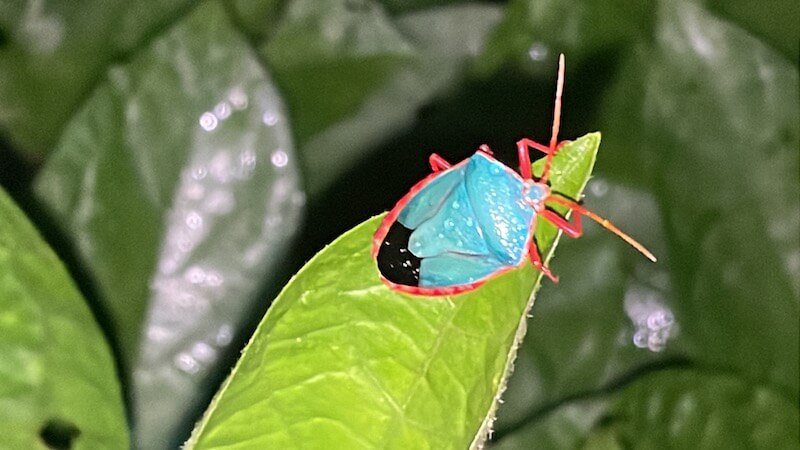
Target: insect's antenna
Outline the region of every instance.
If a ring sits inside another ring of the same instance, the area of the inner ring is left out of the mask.
[[[591,219],[618,236],[646,257],[653,262],[657,261],[656,257],[646,248],[641,244],[630,236],[622,231],[608,220],[585,208],[581,205],[572,201],[567,200],[552,194],[548,199],[566,206],[574,211]]]
[[[560,125],[561,107],[564,81],[565,65],[565,60],[563,52],[559,58],[559,64],[554,112],[554,117],[550,142],[549,145],[549,151],[546,156],[545,165],[543,170],[543,174],[540,180],[541,182],[546,183],[548,178],[553,158],[557,148]]]

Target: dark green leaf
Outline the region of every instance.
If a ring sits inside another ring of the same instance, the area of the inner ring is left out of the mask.
[[[797,426],[800,415],[796,406],[782,395],[764,386],[751,384],[729,374],[718,374],[686,369],[669,369],[646,375],[612,393],[574,401],[558,407],[541,420],[491,447],[495,449],[530,448],[532,442],[540,449],[581,448],[591,449],[626,448],[694,448],[700,446],[710,448],[757,448],[761,449],[796,448],[800,437]]]
[[[461,78],[464,63],[478,52],[487,33],[500,18],[499,7],[483,5],[454,6],[389,18],[379,4],[370,1],[324,0],[322,9],[318,1],[296,0],[290,3],[274,37],[265,44],[264,52],[287,98],[306,170],[315,175],[308,180],[308,190],[312,196],[321,192],[379,143],[405,129],[414,121],[419,108],[435,96],[456,85]]]
[[[20,150],[33,157],[40,157],[47,153],[56,140],[62,128],[92,89],[113,59],[132,50],[153,31],[182,11],[189,2],[180,0],[136,2],[93,0],[79,3],[34,1],[26,2],[3,2],[0,6],[0,33],[5,39],[0,44],[0,128]]]
[[[281,101],[269,78],[217,3],[209,3],[198,8],[126,64],[111,68],[106,79],[68,126],[53,155],[37,180],[38,192],[74,242],[96,285],[120,344],[132,384],[137,441],[142,448],[163,447],[182,439],[180,426],[192,420],[210,380],[214,380],[234,334],[247,317],[261,287],[272,279],[275,266],[284,256],[304,201],[288,126]]]
[[[675,302],[675,314],[694,357],[704,362],[743,371],[748,377],[775,385],[794,398],[798,398],[798,309],[800,281],[797,253],[800,246],[800,188],[796,180],[798,170],[798,68],[737,27],[712,16],[692,2],[663,3],[658,12],[656,42],[651,46],[640,46],[631,65],[647,69],[625,75],[608,109],[633,111],[624,123],[612,123],[611,139],[647,173],[664,216]]]
[[[66,443],[76,449],[127,448],[129,444],[120,388],[110,350],[88,307],[59,259],[41,238],[25,216],[9,198],[4,191],[0,189],[0,448],[42,448],[58,443]]]
[[[531,292],[540,275],[528,265],[492,280],[474,292],[446,298],[413,297],[390,290],[379,281],[376,264],[370,254],[371,237],[381,220],[378,216],[349,231],[311,260],[292,280],[272,305],[231,375],[217,395],[188,443],[188,448],[207,448],[245,442],[250,446],[272,448],[300,442],[309,447],[335,445],[344,448],[462,448],[483,443],[494,419],[495,405],[525,330],[525,314],[532,302]],[[590,134],[564,147],[555,159],[551,185],[567,195],[578,196],[589,177],[599,143],[599,134]],[[545,254],[551,254],[557,234],[551,230],[539,241]]]

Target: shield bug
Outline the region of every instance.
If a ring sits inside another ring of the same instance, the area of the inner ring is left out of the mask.
[[[575,201],[552,191],[548,182],[553,157],[565,142],[558,142],[561,102],[564,79],[564,56],[560,55],[552,132],[549,146],[527,139],[517,141],[519,173],[495,159],[488,146],[482,145],[473,156],[453,166],[434,152],[429,159],[433,173],[416,184],[384,218],[373,238],[372,255],[376,260],[382,281],[393,289],[419,295],[450,295],[472,290],[494,277],[529,262],[556,283],[557,278],[544,263],[533,236],[537,218],[547,220],[572,238],[582,236],[581,216],[587,216],[620,237],[652,261],[656,260],[652,253],[607,220],[588,210]],[[532,174],[530,154],[531,148],[543,152],[546,157],[542,176],[535,180]],[[573,212],[571,221],[546,206],[555,204],[565,206]]]

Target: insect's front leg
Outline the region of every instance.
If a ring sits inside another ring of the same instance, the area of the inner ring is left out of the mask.
[[[520,173],[523,179],[528,180],[532,179],[530,154],[529,149],[536,149],[548,155],[552,153],[551,148],[527,138],[523,138],[517,142],[518,156]]]

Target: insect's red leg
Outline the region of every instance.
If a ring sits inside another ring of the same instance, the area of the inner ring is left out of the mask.
[[[543,152],[547,154],[551,153],[551,149],[530,139],[524,138],[517,142],[518,155],[520,172],[522,177],[527,180],[532,178],[531,169],[531,164],[529,148],[532,148]]]
[[[439,155],[434,153],[429,156],[429,161],[431,168],[434,172],[440,172],[438,171],[449,169],[452,165]]]
[[[577,213],[573,214],[572,221],[568,221],[557,213],[547,209],[543,209],[537,213],[552,223],[557,227],[563,231],[569,236],[573,238],[579,238],[583,233],[581,219],[581,214]]]
[[[555,283],[558,283],[559,278],[551,272],[549,268],[545,266],[541,259],[537,246],[534,239],[531,239],[528,249],[529,257],[532,264],[536,269],[541,271],[541,272]]]

